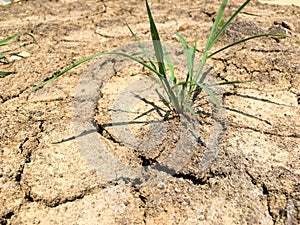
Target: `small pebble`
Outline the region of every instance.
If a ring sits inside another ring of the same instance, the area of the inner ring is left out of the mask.
[[[160,181],[157,185],[157,187],[161,189],[165,189],[165,185],[166,187],[165,183],[161,182]]]
[[[33,222],[35,224],[40,224],[40,220],[36,218],[35,218]]]
[[[181,24],[178,28],[177,30],[179,31],[183,31],[189,28],[189,24],[187,23],[183,23],[185,24]]]
[[[176,186],[174,190],[177,194],[178,193],[180,192],[180,188],[179,190]]]

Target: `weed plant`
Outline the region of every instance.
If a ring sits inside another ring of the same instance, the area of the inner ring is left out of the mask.
[[[37,42],[33,35],[29,33],[19,34],[21,33],[17,34],[16,34],[2,40],[0,40],[0,48],[4,46],[11,45],[16,45],[19,47],[23,48],[27,51],[29,51],[29,49],[25,46],[27,45],[18,44],[18,42],[13,42],[13,41],[22,36],[29,36],[33,39],[34,43],[38,44],[37,43]],[[6,63],[10,63],[9,62],[8,58],[3,54],[5,53],[0,52],[0,60],[3,60],[5,64]],[[0,77],[4,77],[14,73],[16,72],[1,71],[0,69]],[[22,56],[17,54],[13,54],[11,55],[15,55],[19,57],[23,57]]]
[[[203,90],[209,95],[213,103],[219,108],[222,108],[211,88],[211,86],[204,83],[205,77],[203,70],[207,60],[211,58],[215,55],[231,47],[250,40],[252,39],[271,36],[285,37],[293,39],[300,43],[300,40],[287,34],[262,34],[251,36],[228,45],[218,50],[212,51],[213,46],[219,39],[223,33],[245,6],[249,4],[250,0],[246,0],[233,14],[226,23],[222,17],[228,0],[222,0],[222,2],[210,32],[199,66],[195,69],[196,42],[190,46],[184,38],[178,32],[176,35],[183,47],[187,65],[187,74],[184,81],[180,81],[176,78],[173,65],[171,58],[165,50],[163,46],[147,0],[145,2],[150,25],[151,34],[154,51],[154,56],[155,60],[152,59],[151,51],[144,48],[135,33],[128,27],[132,35],[140,46],[140,51],[131,55],[120,52],[108,52],[91,55],[69,66],[48,80],[34,87],[34,89],[39,88],[56,79],[68,71],[81,64],[93,58],[108,54],[113,55],[118,55],[126,57],[137,62],[152,72],[151,78],[155,79],[164,89],[168,97],[169,106],[175,113],[180,114],[187,110],[194,113],[193,108],[193,102],[198,94]],[[239,83],[248,81],[233,81],[214,84],[215,85],[221,85]],[[142,59],[146,57],[147,61]]]

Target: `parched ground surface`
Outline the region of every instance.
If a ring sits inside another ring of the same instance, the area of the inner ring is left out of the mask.
[[[253,82],[227,87],[223,95],[227,115],[225,136],[217,159],[201,175],[197,174],[197,160],[192,162],[180,173],[158,183],[133,187],[122,182],[107,183],[103,176],[95,171],[81,155],[75,140],[58,142],[74,135],[71,124],[74,98],[79,80],[97,60],[93,60],[69,72],[52,83],[36,91],[28,91],[31,87],[50,78],[65,67],[86,56],[99,52],[107,51],[134,42],[125,25],[126,21],[142,40],[150,40],[147,18],[143,1],[26,1],[0,7],[0,35],[1,39],[17,33],[31,32],[39,42],[39,46],[29,43],[30,56],[22,60],[15,60],[8,64],[1,64],[1,70],[18,72],[0,80],[0,224],[277,224],[300,225],[300,119],[300,46],[291,40],[279,38],[264,38],[243,44],[214,57],[210,62],[218,81],[249,80]],[[177,30],[191,43],[197,38],[198,51],[201,53],[218,7],[210,1],[179,1],[175,0],[163,2],[152,0],[151,7],[163,40],[176,44],[180,43],[174,36]],[[217,48],[249,35],[268,32],[277,33],[287,33],[300,38],[300,8],[296,6],[283,6],[251,3],[238,17],[218,43]],[[227,18],[238,7],[239,1],[230,1],[225,14]],[[14,46],[5,50],[6,55],[23,51]],[[20,41],[30,42],[30,38],[22,37]]]

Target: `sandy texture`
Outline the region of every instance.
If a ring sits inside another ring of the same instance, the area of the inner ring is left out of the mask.
[[[29,37],[20,38],[31,50],[29,57],[6,64],[0,63],[1,70],[18,72],[0,80],[0,224],[204,224],[282,224],[295,225],[300,223],[300,163],[300,106],[300,46],[291,40],[279,38],[264,38],[243,44],[216,56],[208,63],[213,69],[212,75],[219,81],[248,80],[252,82],[227,87],[222,93],[226,115],[226,130],[218,156],[204,171],[199,172],[200,155],[196,152],[181,170],[158,182],[132,186],[123,179],[107,182],[104,176],[96,171],[80,152],[76,138],[69,141],[62,141],[75,135],[72,126],[74,100],[81,77],[97,65],[97,60],[93,60],[69,72],[52,83],[34,92],[28,91],[33,86],[52,77],[55,73],[85,56],[133,43],[133,39],[124,24],[125,20],[142,40],[149,40],[148,22],[143,1],[27,1],[0,6],[0,35],[1,39],[19,32],[32,32],[40,44],[34,45]],[[175,45],[180,43],[174,36],[177,30],[191,43],[197,38],[197,48],[201,53],[218,7],[210,1],[191,1],[185,2],[174,0],[162,3],[152,0],[151,7],[162,39]],[[238,17],[217,44],[217,48],[246,36],[264,32],[287,33],[300,38],[300,8],[296,6],[271,5],[252,2]],[[239,3],[231,1],[225,14],[226,19],[237,8]],[[118,84],[118,76],[126,87],[125,76],[116,72],[112,79]],[[4,49],[6,55],[23,51],[15,47]],[[124,154],[123,163],[130,164],[131,154],[117,150]],[[141,158],[132,163],[140,164],[147,163]],[[106,138],[97,133],[99,139]],[[103,86],[108,94],[108,86]]]
[[[300,6],[300,1],[294,0],[261,0],[258,2],[271,4],[286,5],[291,5]]]

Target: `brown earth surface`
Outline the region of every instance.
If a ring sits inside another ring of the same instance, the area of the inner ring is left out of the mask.
[[[18,72],[0,79],[0,224],[276,224],[300,225],[300,108],[300,45],[293,40],[280,38],[261,38],[242,44],[215,56],[208,64],[214,69],[211,75],[218,81],[252,80],[251,82],[225,87],[221,94],[226,114],[225,132],[217,157],[201,172],[201,150],[195,152],[189,161],[179,170],[158,181],[132,185],[119,177],[115,180],[108,182],[105,176],[95,169],[78,148],[79,138],[69,138],[76,136],[72,126],[74,103],[82,76],[96,72],[101,60],[94,59],[72,70],[55,81],[36,91],[29,91],[33,86],[50,78],[67,66],[89,55],[114,49],[134,42],[125,24],[129,24],[142,40],[150,40],[144,1],[97,1],[67,0],[63,1],[26,1],[0,6],[0,39],[18,33],[31,32],[39,42],[36,46],[29,37],[21,37],[19,41],[27,44],[31,55],[21,60],[12,59],[10,64],[0,63],[0,70]],[[201,53],[218,8],[212,1],[165,1],[151,0],[151,6],[162,40],[178,46],[179,42],[174,36],[177,31],[191,43],[197,38],[197,51]],[[246,7],[216,44],[216,49],[246,36],[262,33],[287,33],[300,38],[300,7],[296,6],[264,4],[254,1]],[[96,120],[109,122],[109,113],[118,93],[133,81],[125,76],[135,72],[135,67],[129,67],[120,72],[116,71],[99,90],[98,105],[91,109],[97,111]],[[108,132],[95,137],[113,146],[112,155],[125,164],[143,165],[149,163],[154,156],[130,151]],[[227,19],[239,5],[241,1],[230,1],[224,15]],[[24,51],[15,45],[0,50],[7,55]],[[134,130],[137,136],[146,136],[148,127],[136,126]],[[166,146],[168,154],[173,148]],[[143,107],[137,106],[139,114]]]

